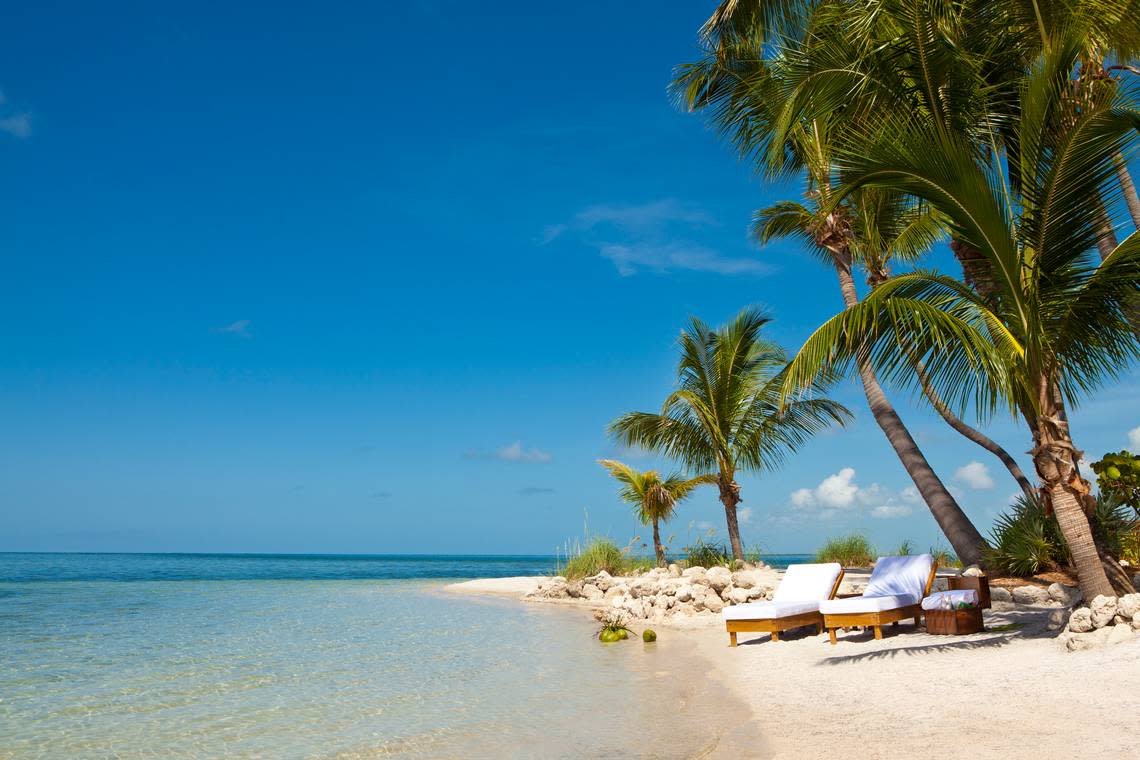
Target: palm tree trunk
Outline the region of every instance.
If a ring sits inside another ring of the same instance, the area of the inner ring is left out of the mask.
[[[660,539],[659,526],[659,520],[655,517],[652,522],[654,548],[658,567],[666,567],[666,559],[664,549]]]
[[[980,563],[982,559],[983,538],[934,471],[897,413],[887,399],[867,358],[861,355],[857,362],[861,380],[873,417],[882,430],[961,561],[967,565]],[[846,308],[851,308],[859,302],[851,270],[850,255],[845,253],[834,256],[836,269]]]
[[[950,426],[966,438],[990,452],[1002,462],[1027,497],[1036,496],[1036,490],[1015,460],[1004,448],[980,431],[965,423],[952,412],[929,384],[926,374],[920,362],[915,362],[915,369],[924,393],[935,409]]]
[[[718,482],[720,493],[720,498],[725,510],[727,529],[733,556],[734,562],[742,562],[744,558],[744,553],[739,531],[739,526],[736,508],[740,501],[740,487],[735,480],[728,480],[721,478]]]
[[[1080,474],[1076,464],[1076,452],[1055,386],[1046,376],[1039,381],[1039,401],[1042,412],[1036,419],[1033,455],[1035,468],[1044,483],[1043,489],[1056,516],[1060,530],[1066,542],[1085,600],[1090,601],[1099,595],[1115,596],[1116,592],[1109,581],[1098,550],[1086,512],[1086,506],[1091,488]]]
[[[1097,195],[1093,201],[1096,205],[1096,228],[1098,233],[1097,246],[1100,257],[1102,261],[1109,256],[1119,243],[1102,199]]]
[[[1136,228],[1140,230],[1140,199],[1123,156],[1118,151],[1114,156],[1114,162],[1115,168],[1128,211]]]

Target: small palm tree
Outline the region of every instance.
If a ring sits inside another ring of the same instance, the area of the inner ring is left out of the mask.
[[[602,459],[598,461],[622,484],[620,498],[633,506],[636,515],[643,525],[652,525],[654,548],[658,566],[664,566],[666,562],[665,551],[660,539],[659,524],[673,518],[678,504],[689,496],[699,485],[716,483],[716,475],[708,474],[688,479],[677,473],[672,474],[663,480],[656,470],[641,472],[619,461]]]
[[[725,327],[714,329],[695,318],[681,334],[677,389],[667,397],[660,413],[634,412],[620,417],[610,427],[611,434],[622,443],[665,454],[700,472],[715,470],[734,560],[744,560],[736,509],[742,498],[736,476],[742,470],[757,472],[773,467],[816,433],[835,423],[842,425],[850,419],[850,412],[837,402],[824,398],[781,399],[787,358],[781,347],[761,337],[761,330],[770,320],[756,309],[745,309]],[[822,392],[822,383],[812,385],[813,392]]]

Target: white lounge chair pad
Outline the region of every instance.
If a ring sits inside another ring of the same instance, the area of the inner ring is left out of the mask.
[[[820,611],[825,614],[840,614],[881,612],[918,604],[921,596],[906,594],[899,595],[867,596],[821,601],[820,606]]]
[[[960,589],[933,593],[922,601],[922,610],[937,610],[944,609],[944,601],[949,604],[949,609],[955,609],[960,602],[977,606],[978,602],[978,593],[972,589]]]
[[[818,611],[820,605],[820,601],[805,601],[787,602],[768,601],[764,602],[755,602],[729,606],[723,609],[724,620],[768,620],[781,618]]]
[[[912,556],[888,556],[878,558],[864,593],[865,597],[882,597],[896,595],[912,595],[916,597],[916,601],[922,597],[926,590],[926,586],[934,560],[930,553]]]
[[[821,563],[817,564],[800,564],[790,565],[786,570],[772,600],[776,602],[796,602],[806,600],[823,600],[829,597],[842,570],[839,563]]]

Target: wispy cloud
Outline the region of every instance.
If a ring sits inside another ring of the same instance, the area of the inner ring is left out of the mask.
[[[221,327],[215,328],[215,332],[223,334],[234,335],[243,338],[248,338],[252,337],[249,328],[251,321],[247,319],[241,319]]]
[[[1128,438],[1131,449],[1133,452],[1140,451],[1140,426],[1132,429],[1128,432]]]
[[[681,270],[726,274],[764,274],[771,268],[754,258],[727,256],[706,244],[690,240],[691,236],[705,228],[716,226],[716,219],[699,207],[673,199],[663,199],[637,205],[601,204],[588,207],[579,212],[569,221],[549,226],[543,231],[542,244],[548,244],[568,234],[573,234],[583,243],[596,249],[600,255],[611,261],[622,276],[632,276],[642,270],[660,274]]]
[[[519,495],[526,496],[538,496],[551,495],[556,492],[554,488],[534,486],[526,486],[518,490]]]
[[[468,451],[465,455],[469,459],[495,459],[503,461],[531,463],[550,463],[553,459],[552,455],[536,447],[525,448],[521,441],[516,441],[508,445],[490,452],[475,450]]]
[[[988,490],[994,487],[995,483],[985,464],[977,461],[972,461],[956,470],[954,479],[975,490]]]
[[[738,520],[741,524],[749,523],[751,521],[753,514],[753,510],[749,507],[745,507],[738,510],[737,514]]]
[[[15,110],[8,108],[8,98],[0,91],[0,131],[21,139],[28,138],[32,132],[32,121],[30,112]]]

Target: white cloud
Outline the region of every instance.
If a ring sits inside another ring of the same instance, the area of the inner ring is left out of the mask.
[[[1131,451],[1135,452],[1140,451],[1140,426],[1132,429],[1128,432],[1128,438]]]
[[[31,118],[29,113],[24,112],[0,118],[0,130],[18,138],[24,139],[31,135]]]
[[[887,501],[889,502],[873,508],[870,513],[872,518],[885,519],[890,519],[908,516],[913,513],[912,507],[906,504],[900,504]]]
[[[751,520],[753,513],[752,509],[749,507],[745,507],[738,510],[737,514],[739,523],[747,523]]]
[[[523,447],[521,441],[517,441],[499,449],[494,452],[494,458],[506,461],[537,463],[547,463],[552,461],[552,455],[535,447],[527,449]]]
[[[570,221],[548,226],[544,231],[541,242],[545,245],[570,233],[611,261],[622,276],[631,276],[643,270],[659,274],[680,270],[727,274],[761,274],[771,271],[771,267],[750,256],[738,257],[728,256],[692,239],[693,233],[703,228],[716,225],[716,220],[700,207],[673,199],[663,199],[641,204],[602,204],[591,206],[577,213]]]
[[[855,472],[853,468],[848,467],[842,469],[837,473],[824,479],[815,490],[815,499],[825,507],[844,508],[851,506],[854,502],[859,492],[859,488],[854,482]]]
[[[995,486],[995,482],[989,473],[988,468],[983,463],[976,461],[972,461],[957,470],[954,475],[955,479],[963,483],[974,490],[986,490],[991,489]]]
[[[246,338],[252,337],[249,328],[251,321],[247,319],[241,319],[222,327],[216,328],[215,332],[226,334],[235,335],[239,337]]]
[[[915,503],[921,501],[921,495],[915,486],[911,485],[906,487],[900,491],[899,496],[904,502]]]
[[[1078,469],[1080,474],[1087,480],[1094,483],[1097,481],[1097,474],[1092,470],[1091,464],[1087,458],[1082,457],[1078,462]]]
[[[813,491],[808,488],[801,488],[791,494],[791,501],[793,505],[799,508],[804,508],[813,506],[815,501]]]

